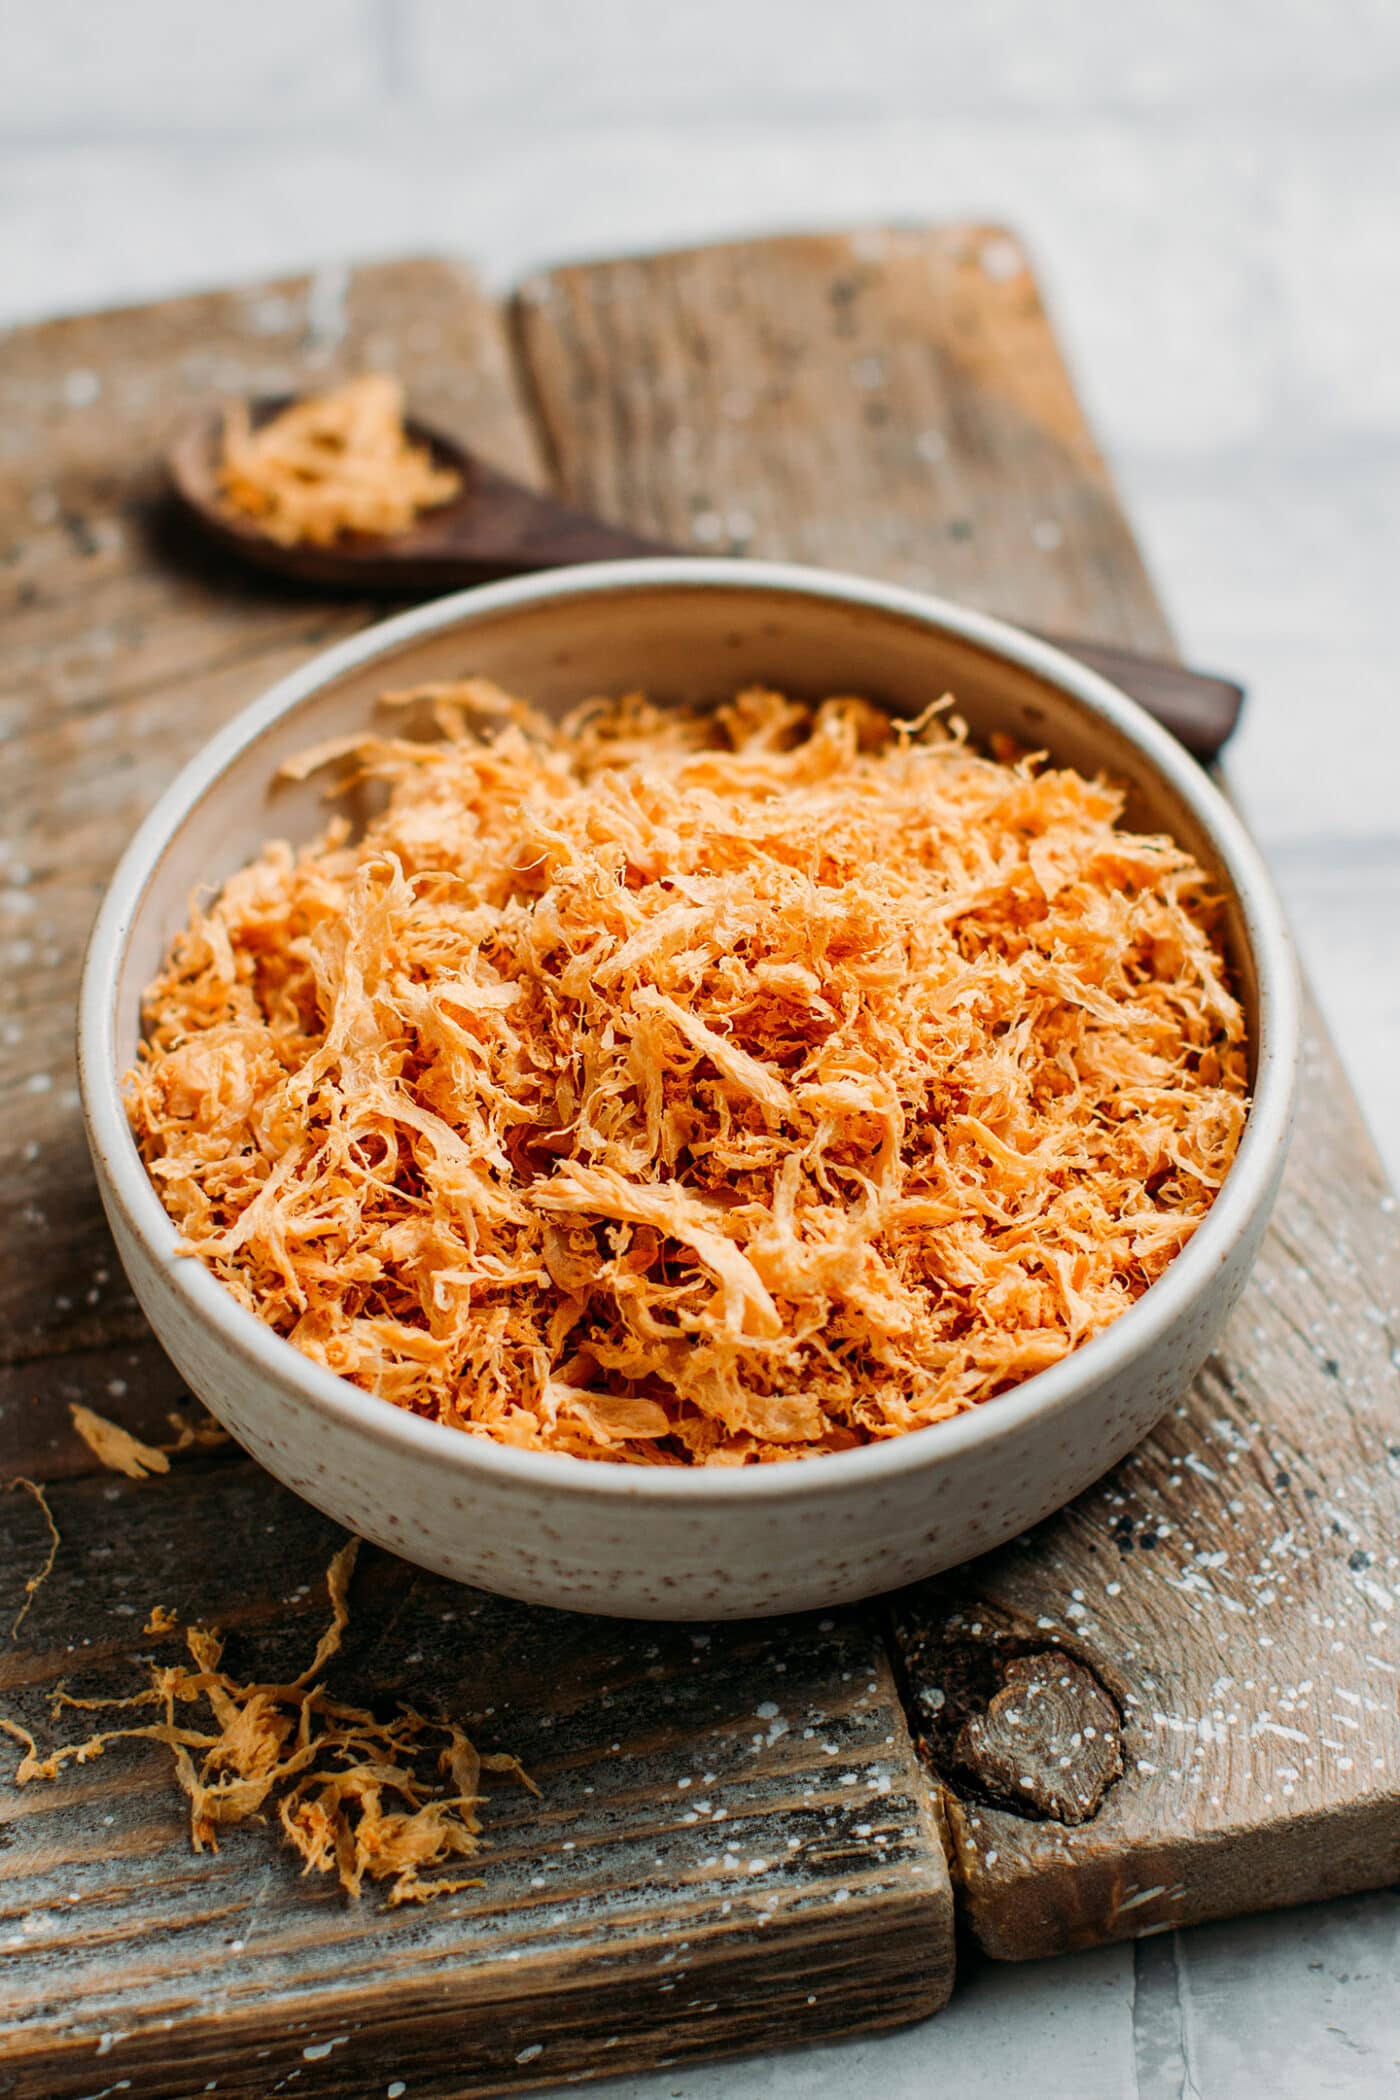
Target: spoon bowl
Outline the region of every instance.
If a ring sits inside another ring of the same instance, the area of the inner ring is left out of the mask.
[[[432,594],[510,574],[674,551],[665,545],[560,504],[499,472],[441,430],[412,418],[404,419],[407,436],[428,452],[435,467],[453,472],[461,484],[455,497],[421,514],[407,530],[394,536],[349,534],[330,545],[279,542],[227,502],[220,487],[225,418],[220,411],[188,424],[168,450],[167,463],[176,496],[205,532],[230,553],[265,570],[324,587],[357,593]],[[247,404],[251,425],[256,430],[293,404],[293,397],[258,397]]]

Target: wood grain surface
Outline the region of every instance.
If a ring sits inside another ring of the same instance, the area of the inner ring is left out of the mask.
[[[73,1008],[82,945],[112,862],[159,791],[220,723],[291,667],[385,610],[249,581],[228,562],[212,558],[176,516],[164,482],[162,450],[193,409],[233,392],[284,391],[363,364],[394,366],[432,419],[463,432],[491,460],[527,481],[540,477],[540,457],[516,400],[499,316],[456,267],[434,264],[377,268],[16,330],[0,347],[0,593],[5,759],[0,787],[0,923],[8,1009],[0,1049],[0,1245],[25,1247],[25,1261],[0,1263],[0,1362],[146,1332],[108,1248],[73,1096]]]
[[[952,1984],[952,1900],[934,1801],[916,1753],[877,1611],[848,1611],[752,1628],[662,1630],[505,1606],[364,1550],[356,1575],[351,1632],[331,1689],[390,1712],[399,1697],[470,1722],[483,1748],[508,1747],[529,1762],[543,1801],[502,1788],[487,1810],[483,1889],[411,1911],[304,1880],[270,1828],[232,1832],[218,1856],[193,1856],[166,1751],[136,1743],[0,1800],[0,1940],[5,1960],[0,2093],[45,2100],[115,2088],[155,2097],[219,2091],[376,2095],[398,2077],[417,2095],[480,2093],[891,2024],[937,2009]],[[368,361],[401,370],[423,411],[523,479],[539,475],[539,456],[513,390],[501,320],[458,268],[416,263],[23,330],[0,348],[0,426],[24,445],[0,475],[9,743],[1,791],[8,1006],[0,1049],[4,1211],[0,1229],[0,1471],[44,1480],[63,1543],[53,1572],[0,1663],[0,1708],[52,1741],[47,1697],[61,1680],[85,1697],[136,1689],[153,1642],[140,1632],[153,1602],[225,1626],[250,1671],[307,1659],[325,1615],[322,1574],[338,1535],[233,1450],[174,1458],[169,1476],[134,1483],[98,1472],[70,1417],[79,1402],[156,1441],[185,1396],[124,1289],[93,1189],[73,1093],[71,1030],[82,943],[105,876],[143,809],[209,732],[304,654],[386,610],[382,604],[323,604],[223,567],[175,533],[155,466],[172,428],[216,391],[285,389]],[[38,1506],[23,1492],[0,1495],[0,1629],[10,1626],[48,1543]]]
[[[0,1801],[0,1940],[7,1957],[0,2093],[40,2096],[291,2090],[322,2095],[481,2093],[888,2024],[937,2007],[952,1982],[952,1901],[940,1831],[970,1927],[992,1953],[1023,1956],[1394,1878],[1400,1867],[1395,1541],[1400,1535],[1396,1217],[1316,1017],[1294,1163],[1260,1272],[1207,1375],[1150,1442],[1073,1508],[994,1557],[880,1606],[758,1627],[665,1630],[526,1611],[362,1553],[335,1690],[456,1715],[527,1761],[545,1794],[492,1793],[483,1888],[407,1914],[303,1880],[266,1828],[233,1832],[218,1856],[191,1854],[163,1752],[140,1744]],[[96,1471],[68,1416],[78,1400],[154,1437],[184,1396],[123,1289],[92,1189],[73,1097],[70,1034],[80,949],[104,876],[140,813],[190,750],[282,670],[385,607],[315,601],[227,569],[174,532],[154,465],[176,423],[224,391],[275,392],[370,362],[400,369],[419,409],[501,464],[646,533],[843,565],[935,587],[1037,624],[1157,651],[1171,640],[1015,241],[994,228],[777,241],[558,273],[527,285],[506,326],[456,267],[400,264],[22,331],[0,346],[0,534],[6,727],[0,889],[8,1007],[0,1040],[0,1424],[5,1466],[47,1481],[63,1547],[0,1669],[0,1702],[44,1735],[51,1688],[126,1689],[153,1643],[139,1632],[152,1602],[219,1621],[250,1670],[306,1657],[325,1614],[320,1579],[336,1534],[231,1449],[177,1456],[167,1477],[135,1483]],[[0,1495],[0,1625],[9,1625],[47,1542],[35,1504]]]
[[[1140,1450],[1079,1502],[1006,1550],[896,1602],[895,1634],[953,1840],[955,1876],[971,1928],[991,1953],[1020,1958],[1395,1880],[1400,1870],[1400,1640],[1396,1629],[1400,1496],[1400,1240],[1394,1206],[1335,1052],[1310,1005],[1301,1107],[1287,1180],[1256,1276],[1197,1387]],[[630,525],[745,551],[832,563],[932,588],[1034,624],[1156,650],[1171,648],[1167,625],[1057,353],[1024,251],[1001,229],[955,228],[788,239],[558,272],[522,289],[517,322],[562,487]],[[1048,1650],[1084,1666],[1081,1724],[1070,1690],[1055,1738],[1021,1774],[994,1755],[980,1772],[963,1730],[996,1694],[1011,1659]],[[1122,1777],[1099,1788],[1103,1691],[1117,1712]],[[1071,1825],[1061,1815],[1076,1768],[1095,1811]]]
[[[767,554],[872,574],[1072,635],[1171,656],[1171,637],[1105,466],[1084,420],[1023,254],[1002,230],[953,227],[904,235],[878,232],[776,240],[561,270],[522,286],[515,316],[546,445],[563,495],[635,529],[712,552]]]
[[[218,1855],[194,1855],[164,1749],[120,1744],[54,1788],[35,1784],[11,1800],[0,1880],[6,1975],[0,2091],[35,2100],[90,2093],[127,2076],[139,2095],[185,2096],[215,2077],[220,2091],[264,2095],[296,2069],[299,2091],[378,2094],[396,2077],[421,2094],[480,2092],[810,2035],[883,2024],[933,2009],[947,1992],[950,1910],[929,1797],[910,1747],[877,1625],[856,1613],[726,1628],[647,1627],[530,1610],[426,1576],[388,1555],[362,1548],[347,1646],[328,1679],[336,1694],[391,1714],[400,1700],[465,1723],[480,1748],[518,1754],[542,1791],[538,1801],[508,1781],[491,1783],[480,1887],[417,1909],[389,1910],[376,1892],[351,1905],[331,1882],[302,1880],[269,1829],[228,1832]],[[326,1617],[323,1570],[341,1535],[242,1458],[176,1460],[169,1476],[139,1482],[74,1473],[48,1489],[63,1546],[6,1672],[5,1708],[43,1734],[48,1690],[61,1678],[77,1696],[117,1695],[132,1688],[134,1652],[175,1660],[179,1647],[140,1634],[151,1602],[228,1630],[235,1667],[273,1681],[304,1666]],[[43,1521],[27,1496],[0,1497],[0,1611],[7,1625],[44,1550]]]

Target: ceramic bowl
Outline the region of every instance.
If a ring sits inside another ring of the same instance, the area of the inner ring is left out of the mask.
[[[1204,773],[1136,704],[1056,650],[988,617],[930,598],[840,575],[754,563],[677,557],[560,571],[464,592],[392,619],[315,658],[232,721],[183,772],[143,825],[118,868],[93,931],[80,1001],[81,1092],[100,1190],[128,1276],[158,1337],[191,1388],[267,1471],[346,1527],[433,1571],[533,1602],[610,1615],[699,1618],[770,1614],[858,1598],[926,1576],[999,1544],[1070,1500],[1137,1443],[1194,1376],[1240,1291],[1263,1232],[1286,1152],[1297,1057],[1297,996],[1290,947],[1270,883],[1240,823]],[[755,678],[800,695],[858,690],[906,713],[951,690],[976,737],[1001,729],[1091,774],[1102,769],[1128,786],[1131,823],[1172,833],[1217,874],[1227,902],[1227,941],[1253,1044],[1253,1102],[1241,1148],[1210,1214],[1160,1280],[1101,1336],[1009,1393],[957,1418],[889,1441],[822,1459],[731,1470],[646,1469],[508,1449],[408,1415],[312,1364],[241,1308],[197,1260],[184,1257],[128,1131],[119,1081],[137,1053],[140,998],[197,885],[219,882],[274,835],[307,838],[325,818],[318,785],[277,781],[279,764],[321,738],[369,725],[381,689],[480,673],[551,708],[595,692],[640,688],[663,700],[712,700]]]

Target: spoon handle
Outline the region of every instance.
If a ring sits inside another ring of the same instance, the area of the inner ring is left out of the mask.
[[[169,467],[177,495],[207,535],[238,559],[318,587],[369,595],[437,594],[503,576],[606,560],[693,552],[652,539],[533,490],[420,425],[409,429],[461,475],[462,493],[399,536],[338,543],[284,545],[229,509],[221,497],[218,472],[223,421],[205,419],[187,429],[169,450]],[[1215,757],[1234,729],[1244,697],[1238,684],[1110,645],[1046,636],[1132,696],[1204,761]]]
[[[1040,635],[1129,695],[1198,758],[1211,761],[1228,742],[1245,703],[1245,689],[1230,679],[1128,649],[1061,634]],[[534,501],[521,507],[514,533],[505,530],[508,503],[492,513],[491,542],[502,562],[525,569],[561,569],[579,561],[617,561],[633,554],[681,554],[687,550],[653,541],[580,511]]]
[[[1221,675],[1194,670],[1173,661],[1146,656],[1123,647],[1042,632],[1042,637],[1128,694],[1202,762],[1215,759],[1236,728],[1245,701],[1244,687]]]
[[[467,561],[486,562],[497,575],[598,560],[690,552],[637,534],[588,513],[569,509],[475,463],[471,504],[464,509],[452,532],[457,552]],[[1043,637],[1129,694],[1201,760],[1213,760],[1234,731],[1244,700],[1243,688],[1234,681],[1113,645],[1044,633]]]

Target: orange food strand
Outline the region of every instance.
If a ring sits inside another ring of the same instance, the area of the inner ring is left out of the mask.
[[[303,1872],[335,1872],[348,1896],[359,1897],[365,1880],[389,1881],[388,1903],[422,1902],[481,1884],[474,1878],[434,1876],[424,1872],[481,1850],[478,1784],[482,1771],[507,1774],[533,1794],[539,1790],[515,1757],[505,1752],[479,1754],[461,1727],[403,1708],[389,1721],[327,1696],[316,1678],[337,1652],[350,1617],[349,1586],[360,1541],[350,1537],[333,1557],[326,1578],[332,1616],[306,1669],[289,1684],[244,1683],[223,1669],[223,1638],[214,1630],[191,1625],[183,1630],[192,1665],[150,1665],[146,1687],[125,1697],[75,1697],[59,1687],[51,1697],[52,1710],[163,1708],[164,1720],[106,1729],[43,1754],[26,1725],[0,1714],[0,1730],[23,1751],[14,1775],[17,1785],[58,1781],[68,1764],[85,1765],[119,1741],[153,1741],[171,1751],[176,1781],[188,1799],[193,1850],[219,1850],[219,1831],[276,1812],[284,1836],[303,1861]],[[145,1630],[164,1635],[178,1627],[173,1613],[155,1605]],[[210,1722],[176,1721],[176,1711],[204,1705]],[[429,1772],[428,1751],[445,1737]]]
[[[254,430],[243,403],[232,404],[226,413],[220,487],[225,501],[280,544],[330,545],[348,535],[394,536],[407,530],[420,513],[448,501],[461,487],[458,474],[435,465],[426,448],[412,443],[404,430],[404,390],[397,380],[385,374],[367,374],[291,406]]]
[[[25,1476],[15,1476],[3,1483],[6,1491],[23,1490],[33,1499],[43,1518],[48,1533],[48,1545],[45,1559],[39,1568],[25,1580],[23,1600],[9,1628],[9,1640],[15,1640],[32,1606],[35,1597],[51,1573],[61,1544],[60,1536],[43,1486]]]
[[[1220,904],[1203,869],[1171,839],[1123,830],[1119,790],[1066,769],[982,757],[936,706],[911,729],[858,698],[808,705],[755,688],[712,714],[659,711],[639,698],[591,703],[557,726],[479,679],[391,697],[431,716],[430,733],[338,740],[294,768],[335,763],[388,798],[355,843],[341,820],[307,849],[272,844],[193,917],[146,996],[146,1046],[128,1084],[132,1128],[183,1241],[248,1307],[311,1358],[397,1406],[516,1446],[648,1464],[751,1463],[840,1450],[917,1428],[992,1399],[1097,1334],[1149,1288],[1206,1215],[1237,1148],[1247,1109],[1246,1032],[1219,943]]]

